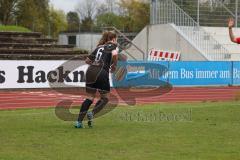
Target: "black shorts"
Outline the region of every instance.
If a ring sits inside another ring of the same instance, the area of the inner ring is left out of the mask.
[[[90,66],[89,67],[86,73],[86,92],[90,94],[94,94],[98,91],[101,94],[105,94],[110,92],[110,85],[109,76],[109,72],[108,72],[100,66],[92,66],[94,65]]]

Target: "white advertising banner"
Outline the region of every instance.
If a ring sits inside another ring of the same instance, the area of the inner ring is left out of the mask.
[[[12,60],[0,60],[0,89],[14,89],[37,88],[60,88],[67,87],[65,88],[72,87],[85,87],[85,80],[84,75],[88,67],[83,61],[72,61],[50,60],[45,61],[37,60],[39,61],[24,60],[20,60],[16,61]]]

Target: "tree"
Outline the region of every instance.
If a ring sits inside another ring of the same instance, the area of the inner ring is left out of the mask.
[[[93,30],[95,26],[94,27],[94,23],[93,19],[87,17],[83,19],[81,25],[81,31],[88,32],[94,31]]]
[[[15,13],[17,9],[17,5],[19,1],[20,0],[0,0],[0,22],[5,25],[7,25],[12,24],[15,17]]]
[[[21,0],[19,3],[18,7],[17,18],[18,23],[23,26],[31,29],[34,31],[36,31],[44,33],[46,36],[48,33],[49,17],[49,1],[47,0],[40,0],[42,1],[36,0]]]
[[[80,17],[82,20],[86,18],[90,19],[89,18],[93,20],[96,14],[97,8],[98,3],[97,2],[96,0],[82,0],[79,4],[76,11],[79,13]]]
[[[123,23],[125,19],[122,16],[114,14],[115,13],[104,13],[106,14],[102,14],[96,17],[96,24],[97,28],[101,29],[103,27],[107,27],[112,26],[122,30],[124,30],[124,23]]]
[[[107,13],[108,13],[108,8],[106,4],[104,3],[100,4],[97,8],[97,15],[101,15]]]
[[[68,11],[67,16],[68,30],[70,31],[74,31],[79,30],[80,24],[80,20],[79,16],[77,12],[69,12]]]
[[[46,35],[50,35],[54,37],[56,37],[59,32],[65,30],[66,30],[67,26],[66,17],[63,11],[55,10],[54,9],[49,7],[49,0],[0,0],[0,22],[5,25],[14,24],[20,25],[30,29],[33,31],[41,32]],[[78,23],[79,25],[79,21],[78,19]]]
[[[79,4],[77,10],[75,10],[79,13],[81,20],[81,30],[84,31],[92,31],[94,27],[94,20],[97,12],[97,8],[98,4],[96,0],[82,0]]]
[[[116,0],[105,0],[105,3],[108,9],[108,12],[113,13],[115,13],[115,7],[116,9],[115,3],[116,5]]]
[[[137,32],[144,28],[145,26],[149,24],[150,18],[150,6],[149,2],[142,1],[140,0],[121,0],[120,2],[120,6],[125,13],[123,13],[125,17],[124,21],[123,22],[127,30],[133,32]]]
[[[64,31],[67,29],[67,23],[65,13],[61,10],[56,10],[53,8],[51,8],[49,12],[50,12],[49,16],[50,18],[49,27],[48,25],[49,29],[50,35],[55,38],[58,36],[59,32]]]

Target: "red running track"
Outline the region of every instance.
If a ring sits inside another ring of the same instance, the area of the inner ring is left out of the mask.
[[[189,102],[195,102],[218,101],[230,101],[240,99],[240,87],[193,87],[189,88],[174,88],[142,89],[113,89],[110,98],[110,102],[116,104],[125,105],[146,104],[161,103],[166,102],[166,103]],[[4,90],[0,91],[0,110],[10,109],[29,108],[44,108],[55,107],[59,103],[64,100],[72,101],[72,106],[79,106],[85,97],[84,89],[64,89],[52,90],[48,89],[38,90],[34,89],[30,90],[22,90],[8,91]]]

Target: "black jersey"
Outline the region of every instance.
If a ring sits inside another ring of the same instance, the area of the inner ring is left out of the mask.
[[[108,44],[99,46],[87,57],[93,62],[92,65],[94,65],[101,66],[105,71],[109,72],[110,67],[112,63],[112,51],[116,49],[118,47],[115,44],[109,43]]]

